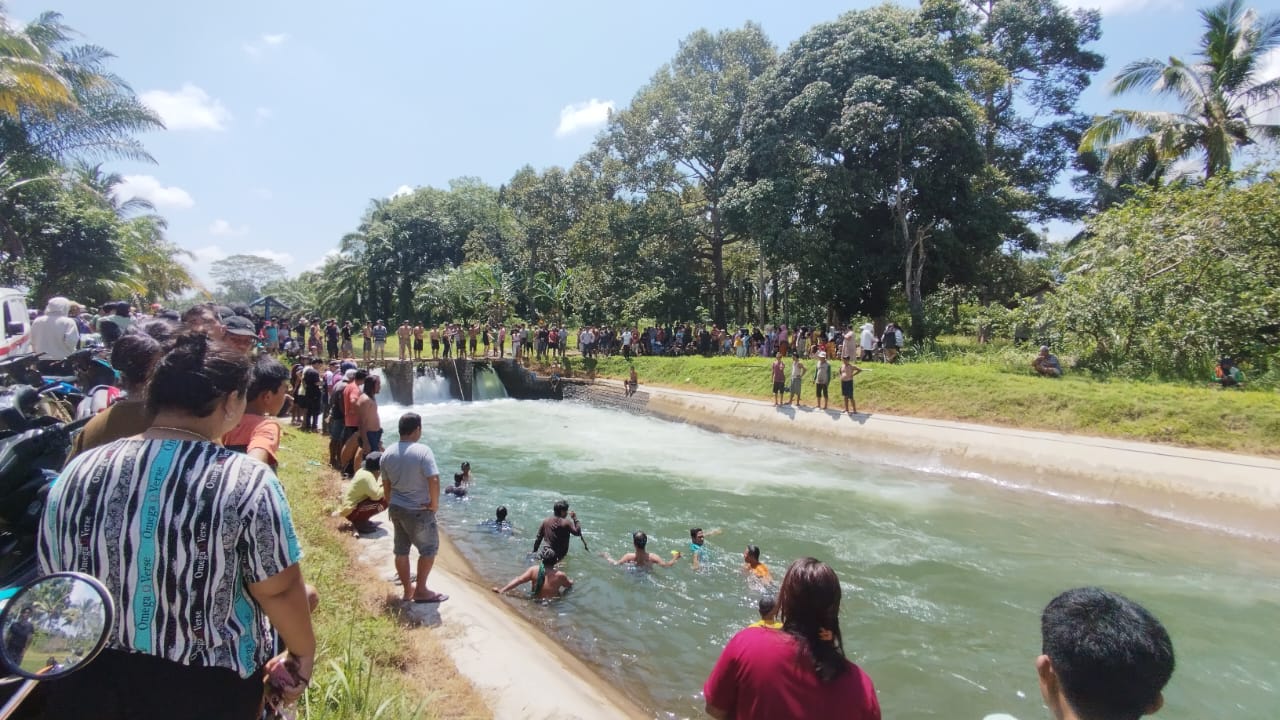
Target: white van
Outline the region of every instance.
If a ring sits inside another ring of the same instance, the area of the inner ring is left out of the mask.
[[[31,352],[30,335],[30,321],[24,293],[15,289],[0,288],[0,306],[3,312],[3,339],[0,343],[0,358],[15,354]]]

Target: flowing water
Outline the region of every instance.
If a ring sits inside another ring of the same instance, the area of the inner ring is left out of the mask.
[[[486,365],[474,365],[473,392],[473,401],[495,400],[508,398],[508,394],[504,385],[494,368]]]
[[[1065,588],[1093,583],[1127,594],[1160,616],[1173,637],[1178,664],[1159,717],[1169,720],[1280,718],[1280,661],[1274,638],[1280,623],[1280,565],[1274,546],[1176,524],[1109,505],[1077,503],[998,487],[973,479],[857,461],[844,457],[706,432],[693,427],[576,404],[506,401],[415,405],[445,477],[470,460],[475,481],[468,499],[446,499],[439,516],[449,535],[490,585],[501,585],[524,569],[537,527],[557,498],[568,498],[582,521],[590,552],[576,539],[563,568],[578,584],[563,600],[538,605],[514,590],[507,602],[659,717],[702,717],[701,686],[725,641],[755,618],[760,589],[749,584],[739,568],[743,546],[756,543],[778,581],[790,559],[809,554],[832,564],[844,585],[841,621],[847,653],[875,680],[886,719],[979,719],[1002,712],[1023,720],[1045,719],[1032,662],[1039,651],[1038,615],[1049,598]],[[650,534],[649,549],[661,555],[689,549],[689,527],[723,530],[707,540],[713,559],[698,573],[687,563],[642,574],[607,565],[598,552],[619,556],[630,549],[630,533],[640,528]],[[499,535],[481,523],[505,504],[517,529],[514,536]],[[387,428],[406,407],[384,407]]]

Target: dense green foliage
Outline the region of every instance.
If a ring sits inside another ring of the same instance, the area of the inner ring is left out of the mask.
[[[0,23],[0,284],[29,288],[34,301],[42,302],[52,295],[65,295],[89,304],[124,297],[140,303],[174,297],[195,285],[179,258],[185,253],[164,237],[165,223],[147,203],[115,196],[122,177],[104,172],[92,160],[115,159],[151,161],[135,134],[164,127],[157,116],[137,99],[130,87],[107,68],[111,54],[98,46],[74,44],[74,33],[56,13],[45,13],[22,28]],[[8,15],[0,4],[0,21]]]

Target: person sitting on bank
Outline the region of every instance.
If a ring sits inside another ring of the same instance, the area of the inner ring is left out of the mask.
[[[385,496],[380,478],[382,453],[377,450],[365,456],[362,468],[355,473],[347,490],[345,503],[340,513],[349,522],[357,533],[364,534],[375,532],[378,528],[371,521],[372,517],[388,508],[388,500]]]
[[[679,551],[673,551],[671,561],[664,561],[659,555],[646,551],[647,535],[642,531],[638,531],[632,534],[634,551],[624,555],[616,561],[611,558],[606,551],[601,556],[614,565],[632,564],[638,569],[647,569],[655,565],[663,567],[672,567],[682,556]]]
[[[1076,588],[1059,594],[1044,609],[1041,619],[1042,653],[1035,661],[1042,697],[1055,720],[1133,720],[1156,713],[1163,705],[1162,691],[1176,667],[1171,640],[1165,628],[1149,611],[1125,597],[1099,588]]]
[[[1045,345],[1040,347],[1038,354],[1032,363],[1033,369],[1041,376],[1058,378],[1062,376],[1062,368],[1056,355],[1052,354],[1048,346]]]
[[[559,597],[573,587],[573,581],[562,571],[556,568],[557,560],[556,552],[549,546],[542,548],[538,556],[540,563],[532,566],[501,588],[493,587],[493,592],[502,594],[526,582],[531,583],[531,599],[553,599]]]
[[[768,568],[764,563],[760,562],[760,550],[758,546],[752,545],[748,545],[745,550],[743,556],[744,564],[743,569],[748,573],[766,584],[772,584],[772,579]]]
[[[760,627],[772,629],[782,629],[782,623],[776,620],[777,609],[776,598],[772,593],[764,593],[760,598],[758,602],[758,608],[760,616],[760,620],[752,623],[747,627]]]
[[[1244,389],[1245,379],[1244,374],[1234,362],[1231,357],[1223,357],[1218,362],[1215,368],[1215,375],[1213,383],[1222,388],[1231,388]]]
[[[445,488],[445,494],[453,496],[460,499],[465,497],[468,491],[464,484],[464,473],[454,473],[454,485]]]

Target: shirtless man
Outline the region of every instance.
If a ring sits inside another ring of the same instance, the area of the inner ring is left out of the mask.
[[[632,564],[639,569],[650,569],[654,565],[669,567],[675,565],[682,555],[679,551],[673,551],[671,560],[665,561],[657,554],[646,551],[647,535],[642,531],[638,531],[633,534],[634,551],[626,554],[615,561],[606,553],[602,553],[603,558],[615,565]]]
[[[532,552],[537,554],[540,546],[544,543],[555,551],[559,563],[567,554],[571,535],[581,536],[581,527],[576,517],[576,513],[569,510],[569,504],[567,500],[562,499],[553,504],[553,516],[546,519],[542,523],[535,539]]]
[[[399,360],[403,361],[407,359],[410,348],[410,339],[412,334],[412,330],[407,320],[400,325],[396,332],[398,340],[398,354]]]
[[[383,432],[380,422],[376,397],[380,389],[380,378],[375,375],[369,375],[364,381],[362,394],[356,399],[355,410],[357,415],[358,429],[357,435],[360,445],[360,451],[355,459],[355,466],[360,467],[364,455],[374,451],[379,451],[383,449],[381,441]]]
[[[437,327],[433,325],[429,332],[429,338],[431,350],[431,359],[434,360],[438,358],[439,350],[440,333]]]
[[[493,592],[501,594],[527,582],[532,584],[530,591],[532,599],[555,599],[572,588],[573,582],[566,574],[556,568],[557,559],[555,551],[550,546],[542,548],[539,554],[540,564],[531,567],[501,588],[493,587]]]
[[[422,360],[424,345],[423,341],[424,337],[424,328],[420,322],[413,327],[413,358],[416,362]]]

